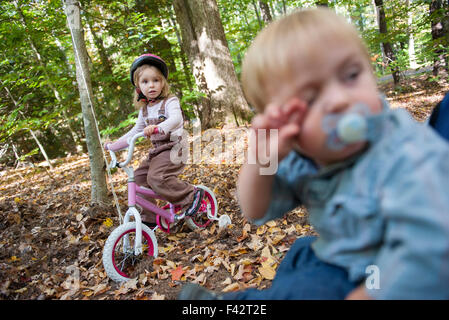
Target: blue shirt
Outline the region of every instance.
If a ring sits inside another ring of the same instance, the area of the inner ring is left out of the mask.
[[[414,121],[406,111],[385,109],[381,115],[385,124],[376,139],[363,151],[342,162],[329,166],[320,168],[293,150],[280,164],[273,183],[271,203],[264,217],[253,222],[259,225],[282,216],[302,204],[308,209],[310,221],[320,236],[311,246],[321,260],[345,268],[351,281],[363,281],[372,275],[367,267],[374,265],[378,270],[378,286],[366,288],[367,294],[377,299],[449,299],[449,144],[434,132],[430,127]]]

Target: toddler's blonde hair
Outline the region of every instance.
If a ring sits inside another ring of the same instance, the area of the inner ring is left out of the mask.
[[[133,78],[134,83],[138,86],[139,80],[140,77],[143,71],[149,68],[151,68],[156,71],[161,78],[161,81],[163,81],[163,87],[161,91],[161,93],[159,97],[162,99],[169,97],[171,93],[170,88],[170,86],[167,80],[163,75],[159,69],[154,66],[146,64],[143,65],[139,67],[138,67],[134,73]],[[134,93],[134,97],[133,99],[135,107],[138,109],[145,107],[148,103],[143,100],[137,101],[139,95],[135,90]]]
[[[369,53],[356,29],[342,18],[329,9],[321,8],[297,11],[269,24],[266,28],[259,33],[246,53],[242,66],[242,83],[244,92],[247,99],[259,112],[263,111],[267,103],[267,88],[278,85],[281,79],[292,79],[301,75],[294,74],[295,70],[294,65],[296,59],[313,59],[316,54],[317,50],[326,50],[325,43],[330,40],[344,41],[344,45],[352,43],[360,48],[362,54],[370,61]]]

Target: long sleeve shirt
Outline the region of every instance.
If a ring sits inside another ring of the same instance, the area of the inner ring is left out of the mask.
[[[166,120],[158,124],[158,127],[165,133],[170,133],[177,136],[182,136],[183,130],[183,117],[178,97],[173,97],[166,100],[165,113]],[[115,151],[128,147],[128,139],[138,133],[142,132],[147,125],[147,120],[150,119],[158,118],[159,110],[162,106],[162,100],[160,102],[152,106],[146,106],[147,110],[147,117],[144,117],[142,109],[139,111],[138,118],[133,128],[114,142],[108,145],[108,149]]]

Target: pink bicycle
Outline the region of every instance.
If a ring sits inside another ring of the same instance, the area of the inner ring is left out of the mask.
[[[117,167],[123,169],[128,174],[128,209],[121,225],[110,234],[103,249],[103,264],[106,272],[111,279],[117,282],[122,282],[130,280],[138,265],[147,256],[158,257],[158,246],[155,232],[158,228],[169,234],[173,226],[183,219],[191,230],[204,229],[214,220],[218,221],[221,228],[231,223],[229,216],[225,215],[217,216],[218,206],[214,193],[209,188],[199,185],[195,187],[204,189],[204,195],[200,209],[192,218],[181,213],[177,206],[167,202],[160,207],[143,198],[143,196],[166,201],[150,189],[137,185],[134,180],[134,170],[131,166],[127,167],[132,158],[136,140],[144,135],[140,132],[130,139],[127,159],[123,162],[118,162],[114,152],[110,150],[111,160],[109,168]],[[157,226],[152,229],[143,223],[138,208],[149,210],[157,215]]]

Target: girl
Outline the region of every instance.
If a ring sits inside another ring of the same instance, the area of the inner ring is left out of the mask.
[[[158,56],[151,54],[143,54],[132,63],[130,71],[130,79],[135,88],[134,103],[139,109],[138,119],[134,127],[114,143],[109,142],[105,143],[105,149],[115,151],[128,147],[127,139],[142,131],[151,139],[153,147],[149,151],[148,157],[143,161],[135,172],[135,180],[138,185],[151,188],[154,192],[171,203],[179,206],[187,216],[192,216],[199,210],[204,191],[188,183],[177,178],[184,167],[184,163],[174,164],[170,159],[170,152],[173,146],[181,142],[183,127],[183,118],[179,100],[174,96],[170,94],[170,88],[168,82],[168,69],[166,63]],[[151,227],[155,227],[156,217],[154,213],[144,210],[142,214],[142,222]]]

